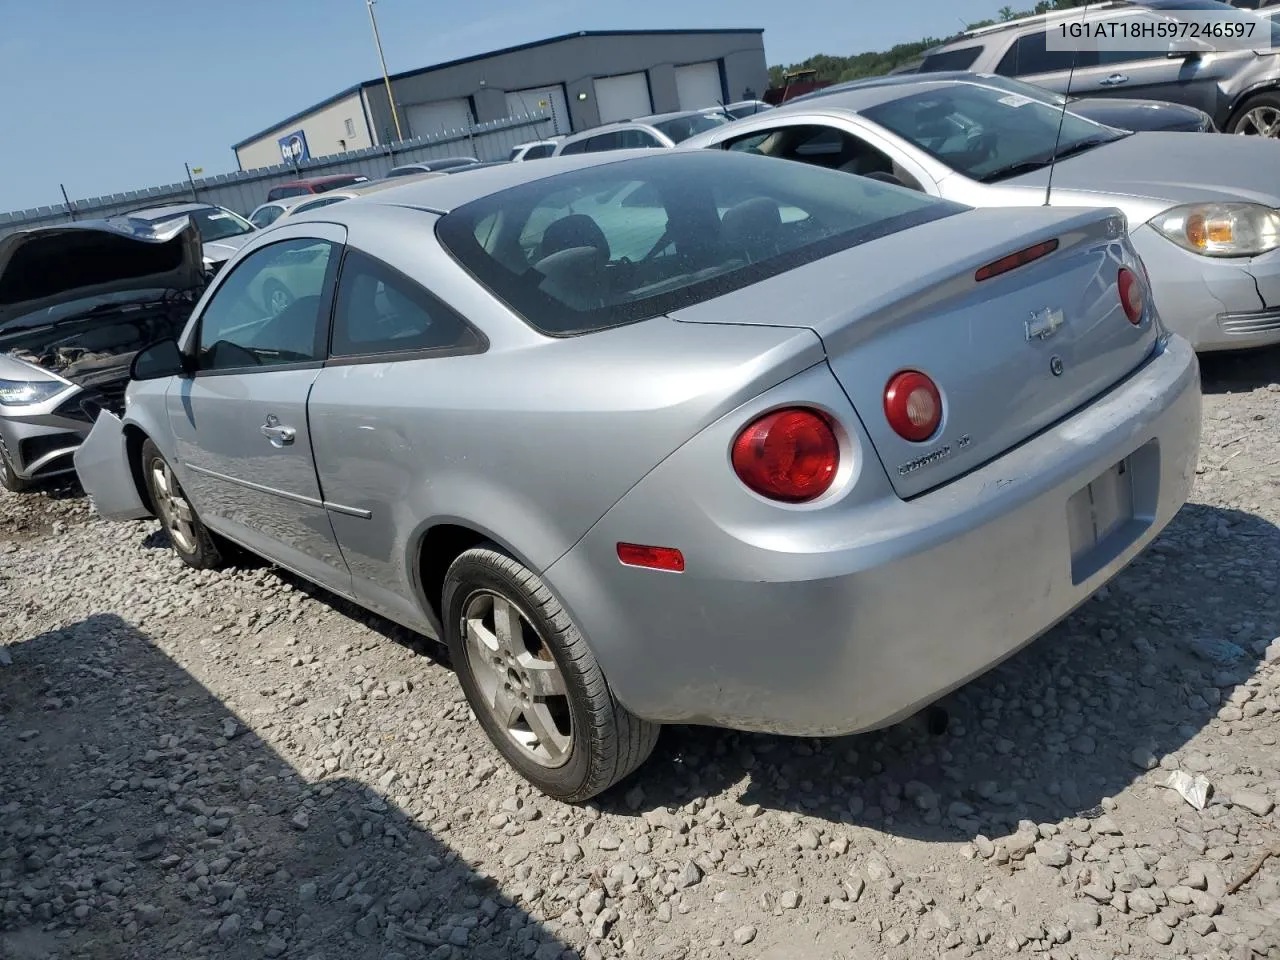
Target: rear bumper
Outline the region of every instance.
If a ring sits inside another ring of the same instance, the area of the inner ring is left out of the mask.
[[[850,511],[780,512],[793,530],[728,521],[713,501],[696,502],[702,453],[681,449],[636,486],[574,548],[544,574],[588,640],[619,699],[636,714],[653,721],[699,723],[793,735],[841,735],[894,723],[990,668],[1054,625],[1128,564],[1174,517],[1190,493],[1198,452],[1201,406],[1197,358],[1187,342],[1174,336],[1144,367],[1081,411],[984,467],[908,502],[886,492]],[[1133,517],[1090,548],[1073,550],[1069,501],[1121,460],[1127,462]],[[675,546],[685,553],[686,571],[679,575],[625,567],[615,557],[619,540]],[[884,470],[877,463],[859,482],[876,483]]]
[[[1155,302],[1164,326],[1188,340],[1198,352],[1228,351],[1269,346],[1280,343],[1280,251],[1245,260],[1214,259],[1187,252],[1158,234],[1147,224],[1132,231],[1133,242],[1146,265],[1155,286]]]

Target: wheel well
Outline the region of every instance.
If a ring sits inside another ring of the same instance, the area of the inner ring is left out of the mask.
[[[441,524],[430,528],[424,536],[419,549],[419,572],[422,591],[438,622],[443,623],[441,603],[444,578],[453,562],[461,553],[489,540],[488,536],[465,526],[454,524]]]
[[[126,425],[124,429],[127,456],[133,480],[141,502],[154,515],[155,511],[145,479],[141,456],[142,446],[148,438],[140,428],[132,425]]]
[[[1241,95],[1231,106],[1224,121],[1220,125],[1220,130],[1225,133],[1230,125],[1236,120],[1243,111],[1248,102],[1259,95],[1266,94],[1275,95],[1280,94],[1280,87],[1273,85],[1268,85],[1255,88]]]

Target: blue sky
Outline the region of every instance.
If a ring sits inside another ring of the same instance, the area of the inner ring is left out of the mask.
[[[59,202],[63,183],[73,199],[182,180],[184,161],[211,174],[237,169],[231,144],[347,86],[380,74],[364,0],[220,0],[214,4],[175,0],[0,0],[0,212]],[[864,0],[699,0],[646,0],[642,4],[609,0],[494,0],[475,4],[434,0],[378,0],[376,9],[389,69],[394,72],[581,29],[763,27],[767,61],[786,64],[816,53],[846,55],[949,32],[970,21],[994,15],[1002,0],[913,0],[909,3],[874,5]]]

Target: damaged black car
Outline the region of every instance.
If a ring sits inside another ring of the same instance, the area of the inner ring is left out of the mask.
[[[40,479],[74,471],[73,456],[102,408],[121,414],[133,356],[150,342],[179,335],[207,282],[201,236],[189,216],[158,224],[126,219],[84,221],[22,231],[0,237],[0,486],[18,493]]]

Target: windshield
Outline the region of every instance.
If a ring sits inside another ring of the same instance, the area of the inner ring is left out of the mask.
[[[203,242],[208,243],[253,232],[255,228],[251,223],[228,210],[217,208],[206,208],[192,211],[190,215],[195,222]]]
[[[137,289],[80,298],[16,317],[0,324],[0,333],[35,327],[68,319],[86,313],[96,311],[100,312],[112,306],[138,304],[162,299],[169,291],[164,288]]]
[[[916,192],[837,172],[747,154],[712,151],[655,151],[647,156],[575,170],[502,190],[457,208],[438,221],[439,240],[472,275],[536,329],[553,336],[588,333],[656,316],[722,295],[862,243],[969,209]]]
[[[959,82],[888,101],[863,110],[863,115],[969,178],[989,182],[1049,164],[1053,157],[1075,152],[1128,135],[1043,102],[1002,89],[977,83]]]
[[[695,135],[723,125],[729,122],[728,118],[720,114],[698,114],[689,116],[675,118],[664,121],[653,123],[653,127],[669,138],[675,143],[679,143]]]

